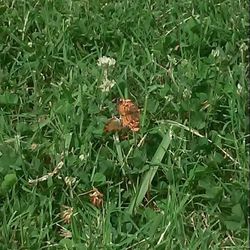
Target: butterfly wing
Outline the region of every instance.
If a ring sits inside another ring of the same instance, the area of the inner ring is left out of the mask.
[[[114,117],[110,119],[109,119],[104,128],[104,131],[107,132],[116,132],[121,130],[122,128],[121,122],[120,119],[116,118],[118,117]]]
[[[118,103],[118,111],[120,115],[121,123],[122,127],[128,127],[131,131],[135,132],[139,131],[139,125],[140,111],[136,105],[129,99],[120,99]]]

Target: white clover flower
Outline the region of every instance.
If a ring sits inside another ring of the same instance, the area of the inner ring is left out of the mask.
[[[101,67],[105,67],[114,66],[116,64],[116,60],[113,58],[108,57],[104,56],[102,58],[101,56],[98,60],[97,65]]]
[[[185,88],[183,92],[183,98],[186,99],[186,98],[189,99],[190,98],[192,93],[190,89]]]
[[[86,159],[86,156],[83,154],[82,153],[79,157],[80,160],[82,161]]]
[[[108,77],[109,68],[110,66],[114,66],[116,64],[116,60],[112,58],[104,56],[99,58],[97,64],[98,66],[103,68],[102,84],[98,87],[100,88],[102,92],[109,92],[110,90],[116,83],[114,80],[109,80]]]
[[[64,180],[66,185],[69,187],[71,187],[76,183],[77,179],[74,177],[70,176],[66,176]]]
[[[110,80],[106,78],[107,79],[104,79],[102,83],[99,87],[100,88],[102,92],[109,92],[111,89],[116,83],[114,80]]]
[[[172,57],[168,55],[167,55],[169,62],[174,65],[177,65],[177,61],[176,58]]]
[[[247,49],[248,51],[248,46],[244,43],[242,45],[241,43],[240,50],[246,51]]]
[[[237,84],[237,94],[240,95],[241,95],[242,91],[243,93],[243,88],[241,84]]]
[[[170,102],[171,101],[174,99],[173,95],[167,95],[166,97],[165,95],[166,102]]]
[[[220,51],[217,47],[214,51],[214,48],[211,52],[211,55],[214,57],[219,57],[220,55]]]

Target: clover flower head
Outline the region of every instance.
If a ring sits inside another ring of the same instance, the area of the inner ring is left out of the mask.
[[[72,234],[69,230],[62,228],[60,231],[60,236],[66,238],[72,238]]]
[[[93,205],[97,207],[99,207],[103,206],[103,194],[98,191],[98,189],[94,188],[93,188],[92,192],[89,194],[90,200]]]
[[[61,217],[64,222],[64,223],[69,224],[71,223],[71,218],[73,214],[73,208],[71,207],[65,206],[64,204],[63,209],[64,209],[60,214]]]
[[[99,87],[100,88],[102,92],[109,92],[111,89],[116,83],[114,80],[104,79],[102,83]]]
[[[76,183],[77,179],[74,177],[70,176],[66,176],[64,180],[66,185],[69,187],[71,187]]]
[[[101,56],[98,60],[97,65],[101,67],[107,67],[114,66],[116,64],[116,60],[113,58],[108,57],[104,56],[102,58]]]

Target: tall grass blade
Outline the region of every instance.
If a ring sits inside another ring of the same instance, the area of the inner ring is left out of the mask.
[[[132,214],[141,203],[145,195],[148,190],[151,183],[158,169],[158,164],[160,164],[169,146],[171,139],[171,128],[170,130],[166,132],[162,139],[162,140],[153,157],[151,162],[152,166],[148,171],[143,177],[140,187],[138,191],[133,198],[129,208],[129,213]]]

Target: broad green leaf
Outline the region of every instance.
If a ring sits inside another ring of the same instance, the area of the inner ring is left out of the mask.
[[[96,173],[95,174],[93,180],[93,182],[98,183],[104,183],[106,180],[106,178],[104,174],[98,172]]]
[[[17,181],[17,179],[16,174],[8,174],[6,175],[5,176],[3,182],[1,184],[1,189],[0,191],[3,193],[5,193],[9,191],[14,185]]]
[[[238,230],[242,227],[242,223],[241,223],[237,221],[224,221],[225,225],[228,230],[233,230],[231,231]]]
[[[243,211],[240,204],[238,203],[232,207],[232,211],[230,216],[228,216],[224,222],[224,223],[228,230],[238,230],[242,228],[245,223],[245,220]]]
[[[16,94],[8,93],[7,92],[5,93],[0,95],[0,106],[1,104],[4,105],[14,105],[18,103],[18,96]]]
[[[70,239],[65,238],[61,240],[60,239],[59,245],[63,247],[63,249],[72,250],[74,249],[74,244],[72,240]]]

